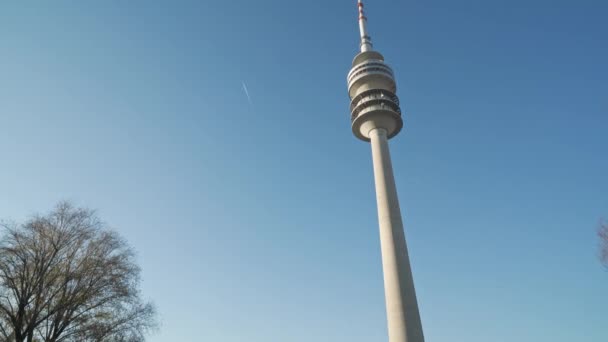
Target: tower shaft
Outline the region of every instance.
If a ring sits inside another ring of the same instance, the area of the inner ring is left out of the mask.
[[[369,132],[371,143],[379,224],[381,247],[388,326],[389,342],[424,342],[424,338],[405,238],[399,204],[392,167],[388,143],[387,131],[382,128],[376,128]]]

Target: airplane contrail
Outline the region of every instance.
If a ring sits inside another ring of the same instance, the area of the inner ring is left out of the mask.
[[[250,95],[248,91],[248,89],[244,81],[242,79],[242,86],[245,94],[248,100],[250,106],[254,106],[253,105]]]

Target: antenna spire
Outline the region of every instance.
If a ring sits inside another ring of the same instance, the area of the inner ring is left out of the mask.
[[[364,12],[364,5],[362,0],[358,0],[359,18],[359,25],[361,41],[361,52],[364,52],[372,50],[372,45],[371,38],[368,34],[367,29],[367,18]]]

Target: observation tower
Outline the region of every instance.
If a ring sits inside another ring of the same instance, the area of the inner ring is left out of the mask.
[[[424,342],[423,333],[402,221],[389,150],[388,140],[398,134],[403,126],[402,115],[396,91],[396,84],[393,71],[384,61],[383,55],[373,49],[371,39],[368,32],[363,0],[358,0],[360,40],[360,52],[355,57],[347,77],[348,91],[351,101],[350,105],[352,130],[356,137],[371,144],[377,203],[388,328],[389,342]]]

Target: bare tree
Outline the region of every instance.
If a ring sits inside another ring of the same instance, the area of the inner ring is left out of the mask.
[[[608,268],[608,223],[604,222],[601,222],[598,231],[598,236],[600,240],[600,259],[603,265],[607,268]]]
[[[5,234],[0,243],[0,341],[21,342],[137,342],[145,341],[145,334],[156,325],[154,308],[151,303],[142,301],[139,290],[140,269],[135,262],[133,250],[115,232],[108,230],[93,211],[74,207],[68,203],[60,203],[50,214],[33,218],[21,225],[4,225]]]

